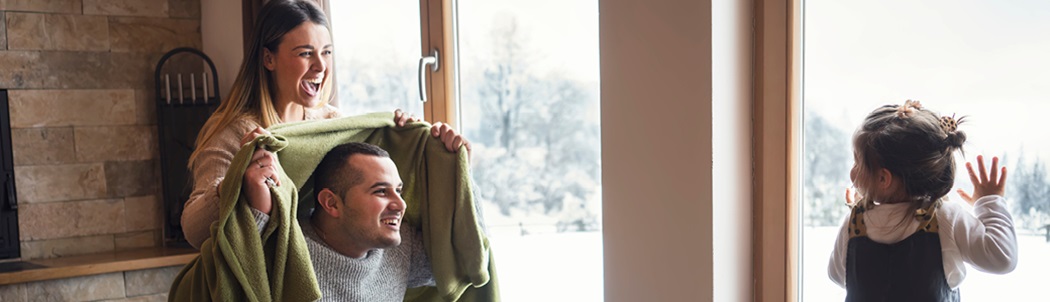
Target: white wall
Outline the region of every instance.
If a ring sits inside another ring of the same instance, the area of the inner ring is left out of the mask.
[[[752,296],[751,205],[751,30],[750,1],[734,0],[697,1],[693,0],[603,0],[600,5],[600,53],[601,59],[603,207],[606,301],[750,301]]]
[[[713,208],[714,276],[714,301],[751,301],[753,276],[752,229],[753,218],[752,195],[752,90],[753,18],[751,1],[731,0],[713,0],[712,5],[712,44],[713,118]]]
[[[212,60],[216,67],[218,73],[220,92],[220,98],[225,99],[230,91],[231,86],[243,60],[243,34],[241,0],[201,0],[201,25],[203,50]]]
[[[609,0],[600,2],[601,117],[602,121],[602,162],[605,295],[606,301],[709,301],[713,298],[712,209],[712,120],[711,1],[655,0],[651,1]]]

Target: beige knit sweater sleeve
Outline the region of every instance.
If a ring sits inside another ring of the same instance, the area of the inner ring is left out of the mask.
[[[233,123],[204,145],[200,146],[197,160],[190,165],[191,173],[194,181],[193,190],[184,208],[181,219],[183,233],[189,243],[196,248],[200,248],[200,246],[210,235],[209,229],[212,223],[218,220],[218,214],[219,186],[224,178],[235,154],[240,148],[240,141],[244,134],[258,127],[258,123],[248,119],[242,119]]]
[[[234,156],[241,146],[240,141],[244,134],[255,129],[260,124],[253,119],[246,118],[234,122],[204,145],[197,147],[201,149],[197,159],[190,167],[194,182],[193,190],[185,206],[181,217],[182,229],[185,237],[192,246],[199,249],[202,243],[211,236],[210,229],[211,224],[218,220],[219,187],[227,172]],[[338,109],[329,105],[320,108],[307,110],[305,117],[308,120],[335,118],[340,116]]]

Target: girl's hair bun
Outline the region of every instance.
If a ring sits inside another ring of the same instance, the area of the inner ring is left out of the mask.
[[[958,118],[957,120],[954,115],[951,116],[944,116],[940,118],[940,125],[942,129],[946,134],[945,143],[950,147],[954,149],[960,149],[965,142],[966,136],[964,132],[958,130],[958,125],[962,123],[965,117]]]
[[[961,149],[966,140],[966,136],[964,132],[960,131],[951,131],[953,132],[948,132],[945,141],[947,145],[953,149]]]

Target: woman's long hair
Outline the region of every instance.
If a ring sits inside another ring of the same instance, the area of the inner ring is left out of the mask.
[[[271,0],[262,7],[253,28],[250,39],[251,43],[229,94],[203,126],[196,140],[197,148],[190,157],[189,162],[191,168],[199,153],[200,148],[235,121],[245,118],[256,119],[264,129],[282,122],[276,111],[274,101],[275,84],[272,73],[264,67],[264,49],[275,53],[285,34],[307,21],[330,28],[324,12],[313,2],[301,0]],[[322,85],[322,98],[326,103],[331,100],[332,93],[330,75]]]

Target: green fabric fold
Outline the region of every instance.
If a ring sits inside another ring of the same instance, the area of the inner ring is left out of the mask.
[[[404,301],[499,301],[495,266],[487,237],[481,231],[470,181],[467,151],[448,152],[439,140],[430,136],[430,125],[424,121],[395,128],[392,113],[375,113],[360,116],[282,124],[269,129],[273,135],[260,137],[245,146],[236,154],[220,190],[220,219],[211,226],[212,236],[202,244],[200,255],[183,269],[176,278],[169,294],[169,301],[313,301],[321,298],[301,229],[296,218],[308,216],[314,202],[311,175],[325,154],[333,147],[348,142],[368,142],[387,150],[397,166],[404,183],[403,194],[408,206],[405,219],[406,226],[422,229],[423,238],[437,286],[409,289]],[[282,186],[273,189],[275,200],[270,221],[260,238],[248,202],[240,197],[242,176],[250,161],[253,150],[260,146],[276,153],[279,159]]]

